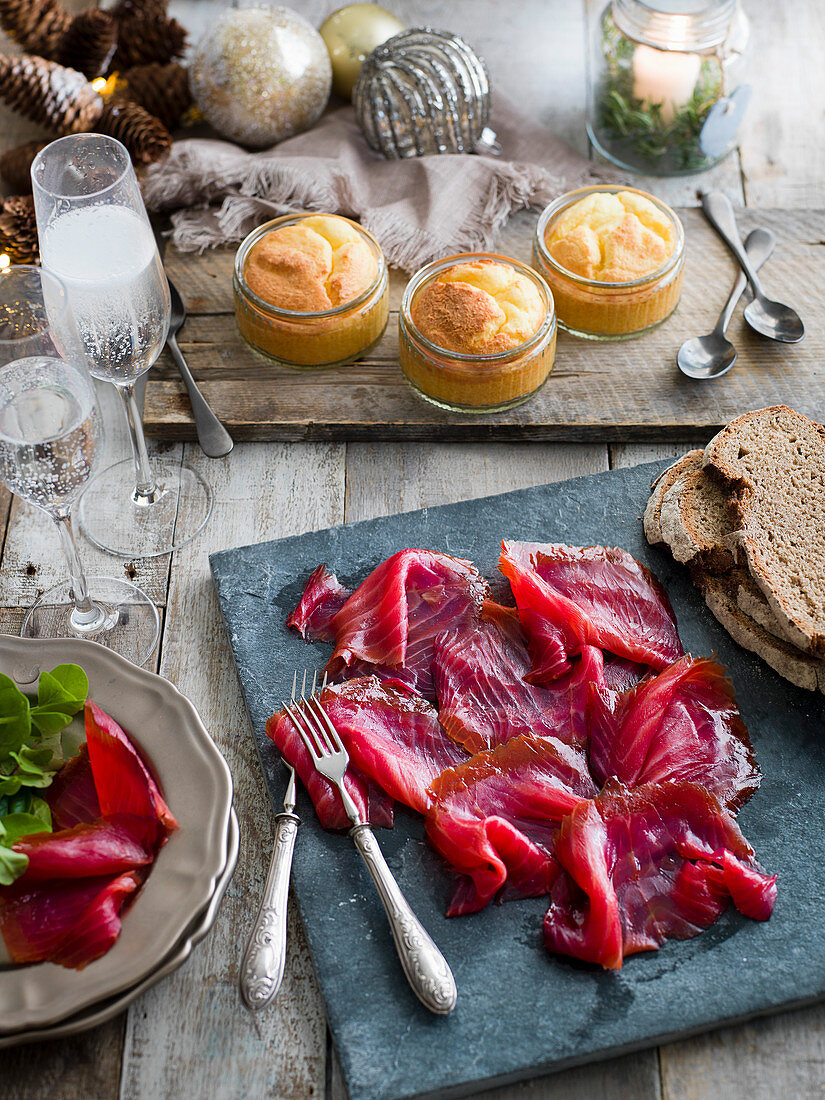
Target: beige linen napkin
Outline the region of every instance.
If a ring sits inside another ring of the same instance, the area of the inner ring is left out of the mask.
[[[380,242],[388,261],[412,272],[428,261],[457,252],[489,248],[502,225],[514,210],[528,206],[542,206],[563,192],[601,177],[599,169],[543,127],[524,119],[510,103],[498,96],[492,121],[502,148],[502,156],[446,155],[389,161],[368,148],[350,105],[329,110],[315,128],[264,151],[250,152],[228,142],[196,138],[177,141],[165,161],[148,169],[142,184],[148,209],[172,212],[171,240],[180,250],[191,251],[238,241],[265,219],[297,210],[336,212],[359,220]]]

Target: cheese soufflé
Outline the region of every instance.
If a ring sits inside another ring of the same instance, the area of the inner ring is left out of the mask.
[[[256,350],[289,366],[331,366],[349,362],[363,355],[382,335],[388,316],[387,268],[377,241],[357,224],[338,215],[314,214],[282,217],[256,229],[239,247],[235,268],[236,315],[241,333]]]
[[[404,297],[400,319],[402,368],[409,382],[422,396],[445,407],[492,410],[510,407],[526,399],[544,383],[552,365],[555,349],[555,323],[552,296],[543,280],[516,260],[487,254],[464,254],[428,265],[411,280]]]
[[[539,220],[534,247],[534,264],[548,282],[554,294],[559,323],[576,335],[616,339],[636,335],[662,322],[675,308],[680,296],[684,253],[684,234],[678,218],[669,207],[644,192],[605,186],[575,190],[549,206]]]

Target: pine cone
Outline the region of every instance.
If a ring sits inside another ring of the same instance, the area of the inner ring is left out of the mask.
[[[94,8],[91,8],[79,14],[71,21],[62,38],[57,59],[63,65],[78,70],[90,78],[98,76],[106,70],[116,48],[117,36],[117,24],[109,12]]]
[[[192,103],[187,71],[180,63],[172,61],[164,65],[155,63],[132,68],[123,74],[126,84],[124,95],[126,99],[138,104],[160,120],[169,131],[174,130],[180,123],[183,116]]]
[[[110,68],[116,72],[147,64],[156,63],[163,64],[182,57],[186,46],[186,31],[180,23],[166,14],[165,4],[159,5],[153,0],[140,6],[134,3],[123,5],[121,12],[113,11],[118,22],[118,45]]]
[[[52,59],[56,57],[61,40],[72,20],[71,15],[58,0],[0,0],[0,25],[12,39],[28,52]]]
[[[0,210],[0,250],[8,254],[14,263],[33,263],[39,261],[39,247],[33,197],[29,196],[12,196],[4,201]]]
[[[160,121],[136,103],[113,103],[105,107],[95,127],[96,131],[118,139],[125,145],[137,167],[146,166],[155,162],[171,148],[173,138]]]
[[[119,0],[109,9],[117,20],[123,20],[135,18],[141,19],[149,17],[164,16],[168,14],[168,5],[167,0]]]
[[[47,143],[38,141],[31,141],[0,154],[0,176],[15,194],[25,195],[32,193],[31,168],[34,159]]]
[[[24,116],[53,130],[61,135],[87,131],[93,128],[103,109],[103,100],[81,73],[39,57],[27,56],[12,58],[0,54],[0,98]]]

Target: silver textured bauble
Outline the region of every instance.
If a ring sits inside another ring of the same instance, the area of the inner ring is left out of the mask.
[[[252,147],[268,146],[309,128],[317,122],[329,98],[332,74],[328,50],[321,36],[301,15],[289,8],[254,4],[227,10],[220,14],[197,44],[189,68],[191,90],[198,107],[206,120],[224,137]]]
[[[460,36],[422,26],[399,33],[374,50],[365,60],[353,93],[353,101],[360,126],[369,145],[390,159],[445,153],[500,152],[495,135],[490,128],[491,88],[485,63]]]

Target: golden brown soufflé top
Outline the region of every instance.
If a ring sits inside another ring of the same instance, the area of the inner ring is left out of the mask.
[[[509,265],[486,260],[457,263],[422,288],[411,309],[411,319],[420,333],[438,347],[456,354],[474,356],[504,353],[525,343],[538,331],[545,319],[546,305],[533,283]]]
[[[614,193],[595,192],[583,198],[562,212],[550,227],[545,243],[552,258],[565,270],[583,278],[605,282],[628,282],[647,276],[662,267],[674,252],[677,243],[676,230],[671,220],[645,197],[626,191]]]
[[[262,237],[251,249],[244,270],[244,278],[250,290],[269,304],[281,309],[309,313],[332,310],[357,298],[374,283],[378,272],[378,262],[374,253],[357,229],[342,218],[326,215],[304,217],[297,223],[274,229]]]

